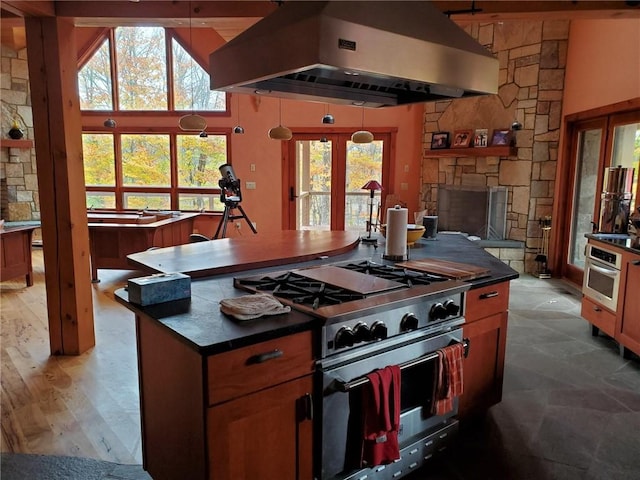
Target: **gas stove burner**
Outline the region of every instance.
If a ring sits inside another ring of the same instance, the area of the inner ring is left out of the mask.
[[[362,262],[345,264],[340,266],[343,268],[399,282],[409,286],[418,285],[428,285],[434,282],[441,282],[450,280],[449,278],[428,273],[418,272],[390,265],[377,264],[370,261],[364,261]]]
[[[273,277],[266,276],[258,279],[242,279],[238,281],[245,287],[252,287],[259,291],[268,291],[274,296],[286,299],[295,304],[307,305],[316,310],[320,306],[340,304],[348,301],[364,299],[365,295],[339,287],[334,287],[322,282],[313,280],[291,272],[288,272],[281,275]]]

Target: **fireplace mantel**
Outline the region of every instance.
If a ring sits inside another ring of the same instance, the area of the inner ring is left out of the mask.
[[[459,157],[487,157],[491,156],[498,157],[506,157],[517,156],[517,147],[509,146],[490,146],[486,147],[470,147],[466,148],[444,149],[429,150],[425,151],[424,156],[426,158]]]

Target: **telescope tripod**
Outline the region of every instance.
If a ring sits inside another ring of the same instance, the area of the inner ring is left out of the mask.
[[[231,221],[244,218],[255,235],[258,232],[249,219],[241,205],[236,201],[231,201],[227,200],[225,203],[225,207],[223,217],[218,226],[215,234],[213,239],[225,238],[226,234],[227,226],[228,222]],[[234,214],[233,210],[237,208],[240,212],[240,214]],[[222,235],[220,238],[219,236],[222,229]]]

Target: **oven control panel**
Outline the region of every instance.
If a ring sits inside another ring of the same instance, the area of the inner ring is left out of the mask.
[[[621,260],[620,256],[616,253],[606,249],[598,247],[588,244],[588,257],[609,265],[617,269],[621,269]]]
[[[399,338],[404,334],[408,334],[419,330],[434,331],[446,330],[448,321],[462,319],[462,305],[464,305],[464,293],[449,296],[424,299],[402,307],[386,306],[382,305],[374,309],[372,313],[363,312],[355,318],[342,320],[338,319],[329,319],[323,328],[322,358],[393,337]]]

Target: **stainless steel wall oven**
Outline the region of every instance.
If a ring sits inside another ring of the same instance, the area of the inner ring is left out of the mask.
[[[621,257],[620,255],[608,249],[590,244],[587,244],[587,253],[585,263],[583,290],[585,296],[602,305],[615,313],[617,306],[620,279]]]

